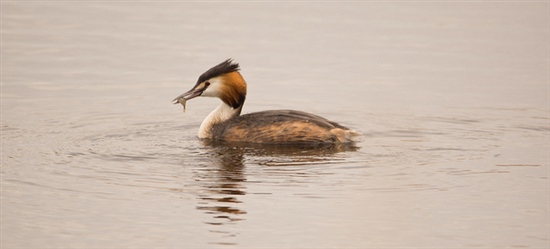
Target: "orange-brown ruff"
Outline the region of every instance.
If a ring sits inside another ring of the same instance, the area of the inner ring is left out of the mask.
[[[352,138],[356,133],[343,126],[316,115],[304,112],[291,110],[272,110],[240,115],[246,96],[246,83],[239,72],[239,65],[228,59],[202,74],[192,89],[174,99],[175,104],[180,103],[180,99],[188,100],[199,96],[216,97],[222,100],[222,104],[206,117],[201,126],[198,134],[200,138],[218,141],[265,144],[345,144],[353,142]]]

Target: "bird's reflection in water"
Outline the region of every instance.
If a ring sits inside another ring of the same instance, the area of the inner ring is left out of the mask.
[[[338,152],[357,150],[355,146],[309,146],[255,146],[239,144],[217,143],[209,141],[201,141],[209,162],[208,166],[200,169],[196,174],[196,179],[201,187],[197,209],[203,211],[210,216],[205,223],[213,226],[209,231],[220,234],[226,238],[237,237],[236,229],[232,229],[230,225],[236,225],[240,221],[244,220],[247,212],[241,208],[244,206],[240,197],[246,195],[246,188],[245,157],[255,158],[251,162],[258,165],[279,166],[284,166],[284,162],[289,162],[294,165],[299,164],[305,165],[326,160],[332,155]],[[236,244],[225,241],[221,243],[211,243],[214,244]]]
[[[197,209],[202,210],[211,215],[211,220],[204,222],[211,225],[218,225],[229,224],[243,219],[238,217],[247,213],[239,208],[240,201],[238,197],[246,194],[245,186],[242,184],[246,179],[243,173],[244,168],[243,159],[243,155],[240,151],[229,148],[218,147],[220,148],[208,148],[208,158],[211,160],[212,166],[202,169],[198,174],[196,180],[201,182],[202,190],[199,197],[200,199]]]

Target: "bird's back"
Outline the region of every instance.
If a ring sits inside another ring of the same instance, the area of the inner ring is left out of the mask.
[[[212,139],[230,142],[258,143],[269,144],[320,144],[343,143],[351,143],[355,133],[346,127],[316,115],[304,112],[291,110],[274,110],[253,113],[242,115],[228,120],[212,127]]]

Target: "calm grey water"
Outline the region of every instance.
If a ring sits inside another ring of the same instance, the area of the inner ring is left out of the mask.
[[[450,2],[246,3],[33,1],[29,2],[5,1],[1,3],[2,24],[1,85],[1,248],[429,248],[548,248],[550,244],[549,208],[550,124],[550,23],[548,2]],[[201,121],[219,102],[215,99],[199,98],[188,102],[186,114],[169,100],[190,88],[203,71],[230,57],[239,62],[250,89],[244,112],[272,109],[297,109],[318,114],[357,130],[363,134],[356,150],[303,150],[214,146],[202,143],[195,137]]]

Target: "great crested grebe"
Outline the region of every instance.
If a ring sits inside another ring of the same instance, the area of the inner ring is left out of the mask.
[[[282,145],[301,144],[344,144],[353,143],[352,137],[357,136],[355,132],[346,127],[316,115],[304,112],[292,110],[270,110],[240,115],[246,96],[247,84],[239,72],[239,65],[229,59],[211,68],[202,74],[193,88],[177,97],[173,101],[175,105],[179,103],[185,106],[186,101],[199,96],[219,98],[222,102],[219,106],[206,117],[199,128],[198,137],[202,139],[208,139],[216,141],[264,144],[278,144]]]

